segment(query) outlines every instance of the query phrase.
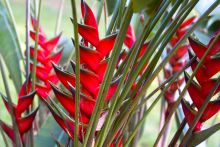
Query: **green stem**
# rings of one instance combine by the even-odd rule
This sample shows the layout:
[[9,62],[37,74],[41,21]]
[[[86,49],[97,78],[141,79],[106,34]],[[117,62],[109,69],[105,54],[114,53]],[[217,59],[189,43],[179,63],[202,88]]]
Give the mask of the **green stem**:
[[34,54],[33,61],[32,76],[32,90],[35,90],[36,78],[36,73],[37,59],[38,42],[39,40],[39,29],[40,21],[41,7],[41,0],[39,2],[38,10],[39,9],[37,20],[38,24],[37,22],[36,31],[36,37],[35,41]]
[[[217,7],[220,2],[218,1],[217,1],[210,7],[209,8],[198,20],[186,33],[180,41],[178,41],[178,42],[172,50],[169,56],[167,56],[163,63],[157,68],[155,72],[158,73],[163,67],[170,59],[171,56],[174,55],[179,47],[190,35],[206,18],[212,11],[213,10]],[[198,69],[201,65],[201,63],[200,62],[197,66],[197,67],[191,76],[188,82],[187,82],[185,87],[182,92],[181,92],[179,97],[173,106],[173,107],[169,115],[168,116],[166,121],[158,136],[154,145],[155,146],[157,146],[157,144],[161,136],[164,132],[166,128],[168,123],[176,109],[179,105],[183,96],[185,93],[189,85],[192,80]],[[205,58],[205,54],[203,57]],[[202,59],[201,60],[202,62]]]
[[[128,77],[128,80],[125,85],[123,89],[122,94],[120,97],[121,102],[117,102],[117,108],[115,112],[120,108],[121,103],[130,91],[131,88],[136,79],[139,75],[140,72],[147,63],[150,58],[155,51],[157,47],[155,44],[158,39],[158,37],[162,32],[165,28],[164,26],[166,26],[170,20],[172,16],[170,12],[169,14],[166,18],[166,19],[159,29],[155,35],[154,39],[152,40],[151,41],[149,45],[147,50],[144,54],[137,66],[138,67],[133,66],[130,73]],[[161,9],[164,11],[161,11],[161,16],[158,16],[157,20],[158,19],[162,16],[162,15],[165,10]],[[150,26],[150,30],[155,27],[155,23]],[[133,95],[134,93],[134,91],[137,90],[139,85],[137,85],[133,91]],[[178,9],[175,7],[170,11],[174,11]],[[147,76],[143,75],[141,78],[143,79],[143,78]],[[171,1],[167,1],[167,6],[170,2]],[[180,0],[176,3],[181,3],[179,2],[183,0]],[[140,84],[141,81],[140,79],[138,83]],[[146,34],[146,38],[148,35],[150,34]],[[165,6],[164,8],[166,8]]]
[[169,147],[177,146],[176,145],[176,144],[178,140],[178,139],[180,136],[186,124],[187,123],[185,119],[184,119],[178,128],[178,129],[171,141],[169,145]]
[[30,26],[30,0],[26,0],[26,78],[27,80],[30,74],[30,48],[29,50],[30,46],[30,38],[29,40],[30,36],[29,38]]
[[144,114],[141,120],[140,119],[130,135],[127,141],[125,141],[125,145],[123,146],[127,147],[128,147],[128,146],[136,134],[139,128],[143,123],[145,119],[157,103],[160,99],[160,97],[158,96],[147,110]]
[[107,29],[107,5],[105,0],[104,2],[104,25],[105,23],[104,28],[106,29],[104,29],[106,33]]
[[[146,90],[150,85],[153,81],[154,78],[157,77],[157,76],[159,72],[154,73],[149,77],[148,78],[145,83],[142,87],[141,92],[140,90],[138,96],[133,100],[135,101],[130,101],[131,106],[129,105],[127,105],[127,113],[125,113],[125,115],[129,115],[130,111],[131,113],[133,108],[134,109],[136,105],[137,105],[140,98],[144,95]],[[176,27],[180,25],[184,19],[194,6],[193,4],[189,9],[188,9],[188,6],[187,8],[188,10],[185,13],[174,28],[172,30],[169,34],[168,32],[168,37],[166,37],[166,38],[163,42],[160,48],[161,48],[160,50],[168,43],[172,35],[175,31]],[[163,66],[162,65],[162,69],[167,62],[162,62]],[[124,117],[123,120],[124,121],[121,121],[119,126],[125,121]],[[169,58],[173,56],[173,54],[169,56]],[[116,133],[118,128],[119,130],[119,127],[116,129]]]
[[123,18],[122,22],[123,22],[120,28],[120,30],[113,48],[109,63],[108,64],[107,70],[105,73],[104,79],[101,85],[98,96],[94,111],[89,123],[89,127],[88,125],[86,136],[85,135],[84,147],[89,143],[89,147],[91,145],[94,133],[97,125],[102,108],[104,104],[104,98],[106,97],[113,75],[117,62],[120,52],[120,50],[123,44],[124,39],[126,35],[127,29],[131,19],[133,12],[132,7],[132,3],[130,3]]
[[76,75],[76,85],[75,102],[75,119],[74,136],[74,146],[77,147],[79,146],[79,142],[78,138],[79,134],[78,135],[79,125],[79,109],[80,93],[80,55],[79,42],[78,31],[77,14],[76,4],[75,0],[71,0],[72,8],[73,24],[74,33],[75,45],[76,62],[76,71],[75,69]]
[[123,15],[123,13],[125,8],[126,0],[119,0],[121,1],[120,4],[119,8],[118,13],[117,19],[115,27],[116,27],[116,29],[120,27],[122,20],[121,22]]
[[[199,110],[192,122],[189,129],[188,130],[183,139],[181,143],[182,146],[184,146],[188,143],[187,142],[189,139],[197,123],[201,117],[207,106],[208,106],[209,102],[211,99],[214,93],[219,86],[220,84],[220,77],[219,77],[216,82],[212,89],[211,90],[202,106]],[[219,40],[220,34],[219,32],[218,34],[213,41],[207,50],[208,51],[210,51],[213,47],[215,43]],[[202,64],[205,58],[202,58],[201,61]],[[207,53],[203,54],[207,56],[209,52],[206,54]]]
[[[173,35],[173,34],[178,27],[183,22],[186,17],[190,12],[192,10],[193,6],[190,2],[189,5],[184,8],[188,9],[189,10],[182,9],[182,10],[173,22],[168,28],[166,32],[162,35],[161,39],[157,41],[156,46],[159,46],[159,42],[162,42],[161,47],[160,46],[159,50],[155,56],[150,63],[150,64],[147,70],[140,79],[137,85],[131,95],[132,98],[134,96],[136,91],[140,85],[139,83],[141,83],[144,79],[145,77],[149,77],[152,72],[156,66],[157,62],[159,61],[159,57],[160,57],[166,45],[170,39]],[[154,72],[154,78],[149,78],[146,80],[146,84],[144,85],[142,89],[148,88],[155,77],[156,77],[158,73],[156,75]],[[185,14],[183,16],[182,12],[184,12],[185,10]],[[192,7],[189,9],[187,8],[189,8],[188,6]],[[142,90],[143,92],[144,93],[144,90]],[[140,98],[141,96],[137,97]],[[172,29],[171,30],[171,31],[168,30]],[[162,39],[166,38],[165,39],[165,40]]]
[[[144,113],[143,117],[139,121],[131,135],[129,137],[128,141],[126,141],[127,146],[129,143],[133,138],[138,130],[138,129],[143,123],[148,114],[151,110],[152,109],[151,107],[155,106],[161,96],[163,96],[166,91],[167,91],[170,86],[183,71],[191,65],[191,63],[197,58],[193,58],[190,62],[186,63],[188,64],[184,66],[181,70],[182,71],[177,72],[172,78],[172,79],[168,85],[163,90],[158,96],[149,109]],[[143,102],[134,109],[136,110],[145,104],[146,101],[147,100],[150,98],[145,98],[144,100],[145,102]]]
[[112,104],[110,108],[110,112],[109,112],[105,122],[105,124],[102,130],[100,135],[98,136],[101,137],[99,141],[98,139],[97,145],[100,146],[102,146],[104,142],[104,140],[107,135],[109,129],[110,121],[112,120],[111,118],[114,111],[114,109],[116,105],[117,101],[117,97],[118,97],[120,93],[120,88],[121,90],[124,84],[125,79],[126,80],[127,75],[129,72],[130,67],[134,61],[135,58],[138,54],[138,48],[139,50],[138,45],[139,47],[142,41],[143,43],[143,41],[145,34],[146,33],[148,32],[149,24],[150,26],[150,20],[148,24],[147,23],[144,30],[147,31],[143,33],[142,34],[139,38],[137,43],[136,43],[134,48],[133,48],[131,53],[132,55],[133,56],[129,56],[128,61],[127,63],[121,79],[116,91],[112,98],[113,100]]
[[9,89],[8,81],[7,81],[5,68],[3,64],[3,59],[1,53],[0,55],[0,69],[2,74],[2,78],[3,80],[6,93],[8,102],[9,104],[10,115],[12,120],[13,128],[14,135],[15,139],[15,142],[16,146],[20,147],[24,146],[23,145],[21,141],[20,133],[17,122],[15,113],[15,109],[13,108],[13,104]]
[[[148,80],[146,83],[142,88],[143,89],[139,92],[138,96],[134,99],[134,101],[129,104],[132,104],[132,106],[127,106],[131,108],[128,109],[129,112],[126,114],[128,115],[130,111],[131,112],[133,108],[134,110],[135,105],[138,104],[139,99],[144,95],[147,88],[153,80],[152,78],[150,82]],[[156,63],[154,60],[156,59],[157,62],[159,58],[161,53],[162,53],[162,51],[164,47],[165,46],[162,46],[167,44],[165,43],[169,41],[167,40],[163,42],[163,45],[161,45],[161,49],[159,49],[159,51],[155,57],[152,62],[154,63],[149,65],[151,66],[148,67],[148,71],[153,71],[154,67],[155,67]],[[168,33],[168,37],[166,38],[170,38],[175,31],[176,28],[174,28],[178,26],[181,24],[177,24],[172,30],[172,31]],[[149,77],[144,74],[141,78],[139,81],[144,81],[144,79],[142,79],[142,78],[147,77]],[[179,7],[174,7],[174,9],[176,9]],[[132,96],[134,95],[130,96],[128,97],[134,97]],[[138,86],[137,84],[136,89]],[[185,17],[186,16],[182,17],[185,18]],[[165,34],[167,34],[166,32]],[[143,121],[144,123],[144,120]]]
[[117,3],[114,10],[110,23],[106,32],[106,36],[110,35],[115,23],[115,21],[117,17],[119,9],[120,3],[122,1],[118,0],[117,1]]
[[181,70],[177,72],[171,77],[166,81],[164,82],[157,88],[145,98],[143,99],[142,103],[137,106],[136,109],[136,110],[142,106],[145,105],[148,100],[159,90],[167,84],[166,88],[167,87],[170,87],[173,82],[175,82],[176,79],[187,69],[196,58],[194,56]]
[[[26,71],[26,79],[27,81],[30,75],[30,39],[29,35],[30,29],[30,0],[26,0],[26,23],[25,21],[26,25],[26,43],[25,41],[26,45],[26,67],[25,65]],[[25,146],[30,146],[30,144],[33,140],[33,130],[32,127],[25,136],[26,136],[25,139]],[[28,114],[29,110],[28,109],[26,113]],[[26,95],[27,93],[29,91],[26,91]]]
[[[162,49],[165,48],[162,46],[165,45],[166,45],[166,43],[170,40],[168,39],[172,36],[173,32],[175,32],[176,27],[179,26],[188,14],[190,11],[189,11],[184,15],[183,16],[181,19],[182,20],[177,23],[179,24],[175,26],[170,33],[168,33],[169,34],[165,41],[164,40],[162,44],[164,44],[162,45],[161,44],[161,48],[160,50]],[[148,78],[152,80],[149,82],[148,80],[145,85],[140,92],[140,93],[136,99],[135,97],[135,102],[132,102],[136,104],[140,98],[145,92],[145,91],[147,88],[153,80],[155,78]],[[156,62],[159,58],[158,59],[159,55],[160,57],[161,51],[159,51],[158,53],[159,54],[155,56]],[[152,71],[154,66],[151,66],[150,70],[151,69]],[[172,26],[173,25],[169,26],[172,27]],[[155,64],[154,61],[153,63]],[[164,33],[166,34],[168,34],[166,33]],[[151,65],[153,64],[149,64]],[[148,86],[146,86],[147,84]],[[132,109],[131,107],[130,109]]]
[[[31,76],[32,80],[32,87],[31,87],[33,91],[35,90],[36,82],[36,74],[37,58],[38,45],[39,37],[39,31],[40,21],[41,7],[42,3],[41,5],[41,0],[39,2],[38,9],[39,9],[38,13],[37,22],[38,22],[36,28],[36,36],[34,50],[33,62],[33,66],[31,74],[32,78]],[[41,108],[40,106],[39,110],[40,114],[39,112],[39,125],[41,126],[43,124],[44,116],[45,116],[43,112],[44,111],[42,106]],[[41,105],[41,100],[39,100],[39,105]],[[31,140],[32,144],[34,143]],[[33,106],[32,107],[33,109]]]
[[[129,52],[129,55],[130,55],[131,53],[133,58],[130,59],[129,60],[130,56],[125,57],[127,58],[126,59],[124,60],[128,61],[128,63],[127,63],[125,68],[123,74],[128,72],[128,70],[131,64],[129,63],[135,58],[138,59],[135,57],[137,54],[137,52],[133,52],[134,49],[135,50],[138,48],[140,52],[141,47],[139,46],[143,46],[140,44],[143,44],[144,40],[145,37],[148,36],[155,25],[152,25],[151,23],[150,28],[148,25],[150,24],[147,24],[142,35],[138,40],[137,38],[138,42],[136,42],[135,46],[131,49],[129,50],[132,50],[132,52]],[[117,107],[115,111],[115,105],[117,104],[119,105],[124,100],[122,99],[121,98],[119,103],[115,97],[119,97],[118,96],[119,89],[121,89],[121,85],[120,84],[123,83],[123,78],[122,78],[117,89],[114,96],[113,97],[113,104],[111,106],[110,111],[107,118],[106,124],[104,126],[105,129],[104,129],[102,133],[105,133],[105,135],[100,134],[102,135],[99,136],[106,136],[106,135],[108,131],[106,130],[105,130],[107,127],[109,131],[110,120],[113,120],[110,118],[114,115],[112,115],[113,112],[111,111],[117,112],[118,108]],[[158,14],[155,18],[152,23],[153,23],[153,24],[157,22],[162,14],[163,14],[163,10],[168,6],[169,2],[166,3],[168,4],[164,6],[164,7]],[[151,22],[150,20],[149,22]]]

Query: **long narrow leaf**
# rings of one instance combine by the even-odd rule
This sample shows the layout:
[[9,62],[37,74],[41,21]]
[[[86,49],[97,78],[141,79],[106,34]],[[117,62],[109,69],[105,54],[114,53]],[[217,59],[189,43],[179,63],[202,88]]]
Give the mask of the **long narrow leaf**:
[[22,75],[21,77],[20,61],[21,57],[20,47],[17,41],[16,41],[18,37],[16,34],[16,33],[13,28],[13,24],[11,23],[11,19],[8,18],[10,18],[7,10],[4,6],[2,2],[0,2],[0,27],[1,25],[0,34],[0,39],[1,37],[0,46],[0,51],[7,66],[10,76],[12,79],[14,83],[15,87],[17,91],[18,92],[22,83],[21,79]]

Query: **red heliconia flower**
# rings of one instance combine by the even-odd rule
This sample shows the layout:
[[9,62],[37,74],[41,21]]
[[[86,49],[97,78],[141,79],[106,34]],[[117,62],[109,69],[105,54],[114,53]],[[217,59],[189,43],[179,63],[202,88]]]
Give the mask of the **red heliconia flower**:
[[[97,25],[96,20],[92,11],[87,4],[83,1],[81,1],[81,7],[83,22],[85,24],[78,24],[78,31],[82,38],[80,45],[80,88],[80,106],[79,104],[80,112],[80,120],[79,136],[79,140],[83,141],[83,137],[86,131],[86,127],[85,127],[88,123],[93,112],[100,87],[104,77],[105,72],[107,68],[108,63],[107,56],[113,48],[117,34],[113,34],[102,39],[99,36],[98,26]],[[61,83],[67,90],[63,90],[55,86],[54,82],[51,82],[50,84],[55,96],[61,105],[69,114],[70,118],[74,118],[75,114],[75,88],[76,84],[75,67],[76,67],[75,62],[72,61],[71,64],[74,72],[70,73],[66,71],[62,68],[58,66],[54,61],[52,65],[56,75]],[[52,109],[49,104],[46,100],[44,100],[48,106],[54,118],[57,122],[64,130],[69,136],[72,140],[74,137],[74,123],[68,118],[62,116]],[[110,100],[117,88],[120,78],[120,76],[112,81],[106,97],[104,100],[107,102]],[[102,116],[106,113],[104,110]]]
[[[58,82],[58,78],[56,76],[53,72],[53,68],[51,62],[56,63],[56,64],[60,61],[62,53],[62,49],[56,49],[56,48],[61,36],[61,34],[49,40],[47,40],[46,36],[41,26],[39,26],[39,33],[38,42],[40,47],[38,48],[37,53],[37,59],[36,76],[38,79],[38,81],[36,85],[37,94],[41,97],[47,98],[48,95],[51,90],[51,88],[49,82],[50,81],[54,83],[56,83]],[[31,30],[30,35],[33,40],[36,40],[36,29],[38,22],[34,17],[31,17],[31,20],[34,31],[32,31]],[[32,59],[34,55],[34,48],[32,47],[30,47],[30,52]],[[31,71],[33,66],[31,62]]]
[[[107,58],[109,54],[112,50],[116,39],[117,34],[112,34],[102,39],[100,38],[97,23],[94,15],[92,11],[88,5],[82,0],[81,3],[81,7],[83,22],[83,24],[78,24],[78,31],[82,38],[80,45],[80,84],[80,106],[79,104],[80,112],[80,120],[79,120],[81,124],[79,130],[79,140],[82,140],[84,135],[86,131],[86,127],[93,112],[100,87],[104,77],[107,68],[108,62]],[[71,64],[74,72],[70,73],[61,68],[54,63],[53,66],[55,73],[59,80],[66,89],[67,90],[62,90],[51,83],[51,86],[57,99],[62,106],[69,114],[71,118],[74,118],[75,112],[75,90],[76,82],[75,69],[76,65],[72,60]],[[54,118],[57,122],[65,131],[69,136],[72,140],[74,136],[74,124],[69,118],[65,118],[61,116],[51,108],[48,102],[44,100],[50,109]],[[107,95],[103,101],[107,102],[111,99],[117,88],[120,80],[120,76],[117,78],[113,79],[107,93]],[[136,39],[133,29],[130,25],[128,31],[125,41],[125,45],[130,49],[134,43]],[[140,52],[139,57],[143,56],[143,54],[147,48],[147,44],[145,44]],[[99,121],[102,122],[104,117],[107,112],[104,110]],[[96,131],[99,131],[100,125],[96,129]],[[124,140],[120,140],[120,147],[123,141]],[[120,58],[121,61],[125,58]]]
[[[164,73],[164,78],[167,79],[168,79],[183,68],[185,65],[187,60],[186,55],[189,48],[189,45],[186,43],[181,46],[178,49],[176,53],[170,60],[166,67],[165,67],[163,71]],[[166,117],[169,113],[175,100],[175,94],[184,81],[184,77],[181,77],[171,84],[171,85],[167,91],[166,91],[164,96],[167,102],[168,102],[168,106],[166,111],[166,115],[165,115]],[[170,47],[169,48],[168,46],[166,51],[168,55],[170,51],[170,48],[173,48],[176,44],[182,37],[190,26],[195,20],[195,17],[192,17],[184,21],[176,31],[174,36],[171,39],[169,43]]]
[[193,17],[192,17],[184,21],[176,31],[175,36],[172,37],[170,41],[171,46],[175,46],[178,41],[182,38],[187,31],[187,30],[191,25],[191,24],[195,22],[196,18],[195,16]]
[[[124,42],[124,44],[129,48],[127,49],[131,49],[134,44],[136,40],[136,38],[134,30],[132,25],[129,25],[126,36]],[[141,58],[147,49],[148,45],[148,43],[144,43],[138,56],[140,58]],[[125,52],[124,52],[120,59],[122,59],[122,61],[125,57],[127,53]],[[144,67],[141,73],[142,75],[142,73],[147,66],[147,64],[145,68]]]
[[[217,40],[210,52],[206,57],[203,63],[203,64],[198,71],[195,76],[198,82],[198,83],[194,81],[191,82],[189,87],[188,88],[188,92],[192,101],[194,106],[199,110],[205,101],[209,93],[215,84],[216,80],[212,78],[212,77],[220,71],[220,67],[218,63],[219,62],[218,57],[218,54],[220,50],[220,40]],[[194,131],[200,131],[202,127],[202,123],[208,120],[220,110],[220,100],[218,99],[209,102],[197,125],[201,127],[196,127]],[[189,38],[190,45],[195,54],[198,58],[191,65],[192,70],[194,71],[199,62],[199,61],[215,38],[217,33],[212,37],[212,38],[207,46],[206,46],[195,40],[191,38]],[[194,113],[190,110],[194,108],[191,107],[186,107],[186,105],[184,101],[182,103],[183,109],[186,119],[189,124],[191,123],[197,111],[194,109]],[[185,72],[185,78],[186,82],[189,78],[189,75]],[[220,91],[220,87],[217,87],[215,94],[219,92]],[[194,57],[193,56],[190,50],[189,53],[190,58]],[[217,58],[213,58],[213,57],[217,57]]]
[[[31,82],[30,77],[22,86],[19,93],[17,105],[13,104],[13,106],[12,106],[14,110],[16,123],[17,123],[20,134],[20,135],[23,139],[23,136],[31,127],[35,118],[38,108],[31,112],[27,115],[26,116],[22,116],[22,115],[29,107],[32,103],[36,92],[35,91],[33,92],[30,91],[31,87]],[[0,121],[0,125],[1,127],[11,140],[15,143],[14,132],[13,128],[1,120]],[[3,99],[3,101],[9,113],[11,113],[10,108],[10,104],[8,101],[7,97],[1,95]]]

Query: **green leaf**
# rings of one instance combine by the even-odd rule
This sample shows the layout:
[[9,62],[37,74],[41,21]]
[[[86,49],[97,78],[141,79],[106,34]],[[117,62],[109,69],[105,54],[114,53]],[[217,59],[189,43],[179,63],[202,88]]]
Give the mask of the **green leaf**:
[[220,129],[220,123],[217,124],[205,130],[198,132],[194,133],[190,138],[188,146],[196,146],[202,142],[215,133]]
[[134,12],[140,12],[144,10],[150,15],[154,12],[155,12],[155,11],[161,3],[161,0],[146,0],[148,1],[144,0],[132,0],[133,8]]
[[2,3],[1,1],[0,4],[0,27],[1,25],[0,34],[0,40],[1,38],[0,45],[0,51],[2,55],[8,69],[10,76],[10,77],[13,81],[16,89],[18,92],[22,83],[21,78],[21,73],[19,60],[21,59],[21,55],[19,51],[20,49],[19,44],[18,46],[17,36],[15,31],[13,27],[12,21],[9,19],[9,15],[6,9]]
[[117,0],[106,0],[107,7],[108,15],[109,17],[114,11],[115,7],[117,4]]
[[58,124],[57,124],[51,114],[47,119],[46,121],[40,130],[35,138],[34,145],[36,147],[41,147],[42,145],[46,147],[52,147],[56,146],[58,141],[61,143],[59,144],[65,144],[67,142],[68,138],[67,134],[62,130]]

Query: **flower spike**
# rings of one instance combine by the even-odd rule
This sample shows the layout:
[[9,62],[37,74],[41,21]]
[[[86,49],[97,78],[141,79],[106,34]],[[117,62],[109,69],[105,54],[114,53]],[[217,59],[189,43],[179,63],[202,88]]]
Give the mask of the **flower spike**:
[[[58,82],[58,78],[56,76],[53,72],[53,67],[51,64],[51,62],[53,62],[57,64],[60,60],[62,55],[62,49],[56,50],[58,43],[61,37],[61,33],[53,38],[49,40],[47,39],[45,34],[43,31],[42,27],[40,25],[38,41],[39,45],[40,45],[38,50],[37,51],[37,59],[36,76],[39,82],[36,83],[37,93],[40,97],[47,98],[48,95],[51,90],[51,89],[50,85],[48,81],[50,80],[54,82],[55,84]],[[30,36],[35,42],[36,38],[36,27],[39,22],[33,17],[32,18],[32,25],[35,32],[31,31],[30,34]],[[32,59],[34,56],[34,48],[32,47],[30,47],[30,52]],[[32,63],[31,62],[31,71],[33,67]]]
[[[205,58],[203,63],[196,74],[196,78],[198,82],[198,84],[194,81],[191,82],[189,87],[188,88],[188,92],[193,102],[198,111],[201,108],[210,92],[213,88],[216,82],[216,79],[211,78],[220,71],[220,68],[218,64],[218,60],[212,58],[212,56],[218,52],[219,52],[220,48],[219,47],[219,39],[214,45],[207,57]],[[210,46],[211,42],[212,43],[216,36],[214,35],[210,41],[209,42],[207,46],[203,45],[197,41],[191,38],[189,38],[190,45],[195,54],[198,58],[198,59],[191,63],[191,67],[193,71],[194,71],[199,62],[204,55],[206,51]],[[197,125],[201,125],[206,121],[216,114],[220,109],[220,102],[219,100],[215,100],[209,102],[200,119]],[[188,81],[189,77],[189,75],[185,73],[185,80]],[[191,58],[193,57],[192,53],[189,49],[189,57]],[[214,95],[220,91],[220,85],[215,92]],[[195,128],[196,131],[199,128]],[[187,114],[185,113],[186,118]],[[182,109],[185,111],[187,110]],[[188,123],[190,123],[189,120]]]

